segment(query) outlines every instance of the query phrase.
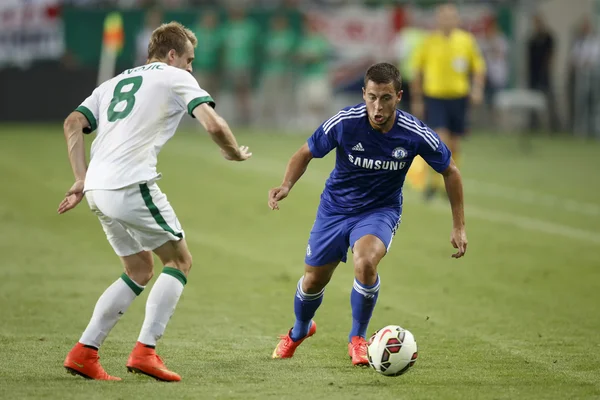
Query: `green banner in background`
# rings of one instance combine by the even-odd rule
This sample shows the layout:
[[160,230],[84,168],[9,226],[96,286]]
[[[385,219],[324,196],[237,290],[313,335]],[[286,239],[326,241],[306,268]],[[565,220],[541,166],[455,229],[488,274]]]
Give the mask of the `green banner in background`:
[[[103,26],[106,15],[110,13],[112,9],[96,10],[73,8],[66,8],[63,13],[66,50],[80,66],[88,68],[98,68],[102,44]],[[326,25],[331,29],[324,29],[324,33],[329,36],[329,40],[333,43],[342,42],[343,46],[336,49],[333,53],[339,58],[350,55],[356,56],[357,47],[360,47],[360,41],[354,37],[357,24],[366,23],[364,17],[356,22],[344,17],[349,13],[348,9],[340,8],[333,12],[332,17]],[[125,10],[121,12],[123,20],[124,40],[123,47],[117,58],[116,65],[116,71],[121,71],[144,61],[136,60],[137,51],[136,47],[138,33],[143,29],[146,18],[146,10]],[[257,56],[253,58],[253,63],[251,75],[256,78],[261,70],[261,45],[269,26],[269,20],[275,12],[284,13],[288,16],[291,26],[297,35],[301,35],[302,15],[299,10],[288,9],[283,11],[265,10],[249,10],[246,16],[257,22],[259,29],[259,39],[256,45]],[[192,9],[164,11],[162,15],[162,22],[175,21],[180,22],[193,30],[202,15],[209,8],[203,7],[197,7]],[[513,12],[509,7],[503,6],[498,7],[488,6],[497,17],[499,24],[511,42]],[[227,12],[223,7],[218,10],[221,22],[227,22]],[[481,8],[486,6],[473,5],[471,12],[481,12]],[[390,18],[394,18],[392,9],[387,8]],[[141,46],[145,47],[148,38],[143,38]],[[347,35],[346,39],[340,41],[340,35]],[[374,57],[380,57],[381,51],[377,51]],[[320,15],[326,11],[313,10]],[[370,32],[366,27],[361,33]],[[432,17],[426,17],[428,21],[432,21]],[[465,11],[469,6],[464,5]],[[353,62],[351,56],[349,62]]]
[[[82,66],[97,67],[99,62],[101,50],[104,19],[111,10],[95,10],[67,9],[64,13],[64,25],[66,49]],[[121,69],[133,66],[136,53],[136,36],[144,24],[144,12],[139,10],[122,11],[124,34],[124,46],[117,60],[117,64]],[[177,13],[165,13],[165,19],[170,20],[175,19],[185,24],[191,24],[195,22],[195,16],[188,13],[181,12]]]
[[[63,16],[64,20],[65,42],[67,51],[83,66],[90,67],[97,67],[99,62],[102,42],[103,23],[106,16],[111,10],[93,10],[71,8],[64,10]],[[117,60],[118,69],[128,68],[134,65],[136,53],[136,35],[143,29],[145,18],[145,10],[127,10],[121,12],[123,22],[125,39],[123,48]],[[195,25],[202,13],[203,8],[197,8],[187,10],[165,11],[163,15],[163,22],[177,21],[191,28]],[[254,19],[264,31],[268,25],[268,19],[273,15],[273,11],[261,10],[257,11],[251,10],[247,16]],[[290,19],[291,26],[299,33],[301,28],[301,17],[299,11],[288,11],[286,13]],[[224,9],[219,9],[221,20],[226,21],[227,17]]]

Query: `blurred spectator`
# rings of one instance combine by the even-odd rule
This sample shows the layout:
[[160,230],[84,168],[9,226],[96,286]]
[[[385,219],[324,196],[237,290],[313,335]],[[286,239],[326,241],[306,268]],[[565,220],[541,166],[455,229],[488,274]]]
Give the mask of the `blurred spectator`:
[[574,74],[574,89],[573,128],[575,133],[582,136],[588,136],[593,135],[600,138],[600,127],[598,123],[600,108],[600,38],[593,28],[590,20],[586,18],[581,25],[580,30],[580,35],[575,41],[571,51],[571,63]]
[[218,93],[220,79],[219,72],[220,58],[223,41],[223,32],[219,25],[219,15],[215,10],[207,9],[208,10],[202,11],[198,22],[193,30],[197,37],[198,43],[193,64],[193,72],[201,87],[207,91],[215,99]]
[[[508,41],[505,36],[498,27],[496,19],[492,18],[488,23],[485,28],[483,36],[480,38],[479,43],[481,51],[486,63],[486,73],[485,96],[486,103],[490,110],[494,111],[493,100],[497,92],[507,87],[509,78],[509,62],[508,58],[509,52],[509,46]],[[494,112],[494,119],[496,119],[496,113]]]
[[[554,38],[540,15],[535,15],[532,20],[533,26],[533,31],[528,43],[528,64],[529,86],[532,90],[537,90],[543,93],[546,99],[550,123],[550,130],[555,132],[561,129],[560,121],[558,117],[554,93],[551,82],[553,60],[555,47]],[[530,129],[535,130],[540,128],[539,114],[532,112],[530,120]]]
[[228,81],[232,86],[235,99],[237,103],[236,111],[237,123],[245,125],[249,124],[251,112],[251,102],[252,76],[255,63],[255,58],[257,50],[256,46],[259,32],[259,28],[255,21],[247,17],[243,8],[239,7],[231,7],[229,13],[229,20],[224,29],[224,63],[223,68]]
[[303,36],[300,41],[296,56],[299,68],[300,76],[296,91],[298,108],[302,126],[318,126],[328,117],[331,111],[328,107],[331,103],[332,93],[331,83],[329,77],[329,67],[328,60],[331,50],[331,46],[327,39],[320,31],[316,19],[308,17],[304,17]]
[[135,66],[144,65],[147,61],[148,51],[148,45],[152,32],[161,25],[163,17],[162,11],[157,7],[152,7],[146,11],[144,25],[138,33],[136,37],[136,51]]
[[403,92],[400,104],[400,108],[408,112],[410,111],[410,102],[411,98],[410,87],[414,74],[414,70],[411,63],[416,49],[420,46],[427,35],[428,31],[418,26],[411,12],[406,10],[404,14],[404,26],[397,34],[393,44],[393,49],[394,63],[398,64],[402,79],[402,88]]
[[271,26],[264,43],[263,69],[261,79],[260,107],[259,118],[263,121],[273,122],[277,128],[284,127],[285,122],[290,118],[293,105],[293,77],[291,73],[292,65],[292,57],[296,41],[296,35],[290,26],[288,18],[283,15],[274,15],[270,22]]

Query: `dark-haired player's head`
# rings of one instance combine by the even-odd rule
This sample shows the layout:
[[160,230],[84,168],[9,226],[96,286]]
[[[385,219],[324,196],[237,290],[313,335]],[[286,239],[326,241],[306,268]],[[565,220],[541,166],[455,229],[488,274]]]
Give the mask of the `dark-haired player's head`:
[[388,63],[379,63],[371,66],[367,71],[364,78],[363,98],[367,107],[368,115],[370,123],[375,129],[382,131],[387,131],[392,128],[395,118],[397,106],[401,98],[402,92],[401,88],[402,84],[400,73],[398,69],[392,64]]

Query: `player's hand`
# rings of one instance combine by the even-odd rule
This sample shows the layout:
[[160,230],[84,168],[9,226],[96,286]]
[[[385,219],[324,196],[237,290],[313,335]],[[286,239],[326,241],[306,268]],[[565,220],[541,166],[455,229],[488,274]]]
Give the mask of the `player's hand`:
[[277,210],[279,209],[278,202],[282,200],[288,196],[289,192],[289,188],[288,188],[284,186],[281,186],[274,188],[269,191],[269,198],[268,203],[269,207],[273,210]]
[[233,155],[232,155],[221,149],[221,152],[224,158],[230,161],[244,161],[248,159],[252,156],[252,154],[249,150],[248,146],[240,146],[238,153],[239,154]]
[[458,258],[462,257],[466,253],[468,240],[467,239],[466,232],[464,228],[453,228],[451,236],[451,243],[454,248],[459,250],[451,256],[454,258]]
[[472,104],[477,106],[482,104],[483,100],[483,90],[479,88],[474,88],[472,92],[471,93],[471,102]]
[[84,180],[77,180],[73,185],[67,192],[65,195],[65,197],[59,205],[58,210],[57,210],[60,215],[76,207],[82,200],[84,195],[83,191],[84,187]]

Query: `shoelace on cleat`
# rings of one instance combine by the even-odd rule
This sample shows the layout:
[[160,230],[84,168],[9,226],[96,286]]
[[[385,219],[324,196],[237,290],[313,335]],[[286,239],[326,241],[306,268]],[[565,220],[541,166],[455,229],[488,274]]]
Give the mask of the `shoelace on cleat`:
[[365,342],[364,342],[360,341],[353,344],[352,345],[353,352],[362,357],[366,357],[367,353],[366,350],[366,346],[363,345],[367,343]]
[[283,344],[280,345],[280,349],[286,349],[290,347],[290,345],[294,343],[292,339],[288,336],[290,335],[280,335],[278,339],[283,340]]

